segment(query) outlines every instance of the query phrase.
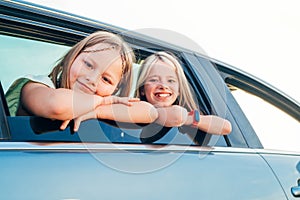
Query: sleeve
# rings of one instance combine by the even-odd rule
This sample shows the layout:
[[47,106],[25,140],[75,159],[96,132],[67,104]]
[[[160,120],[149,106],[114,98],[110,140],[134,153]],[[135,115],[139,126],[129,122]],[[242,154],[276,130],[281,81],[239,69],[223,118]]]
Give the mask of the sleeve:
[[30,81],[29,79],[25,78],[22,78],[18,79],[10,86],[5,95],[5,96],[7,103],[9,111],[11,116],[16,116],[16,114],[19,104],[21,91],[24,85]]
[[40,76],[27,75],[27,76],[17,79],[9,88],[6,93],[5,96],[10,114],[12,116],[16,116],[16,113],[19,106],[21,93],[22,89],[26,83],[27,84],[29,81],[41,83],[51,88],[55,88],[54,84],[48,76],[44,76],[38,75]]

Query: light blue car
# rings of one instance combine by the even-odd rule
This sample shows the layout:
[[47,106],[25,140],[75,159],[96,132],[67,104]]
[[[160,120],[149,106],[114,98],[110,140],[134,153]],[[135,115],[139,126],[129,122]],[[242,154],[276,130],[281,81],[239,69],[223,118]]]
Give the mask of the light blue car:
[[[76,199],[84,200],[103,199],[169,199],[246,200],[260,199],[269,200],[300,199],[300,134],[299,130],[300,112],[300,104],[277,89],[257,78],[239,69],[191,50],[181,47],[137,33],[127,32],[123,29],[97,21],[25,2],[1,0],[0,5],[0,69],[1,91],[0,114],[0,200],[19,199],[38,200],[45,199],[58,200],[63,199],[67,200]],[[17,77],[28,74],[48,74],[53,65],[69,48],[82,38],[97,30],[107,30],[122,35],[134,50],[139,61],[156,51],[170,51],[179,57],[184,66],[184,71],[196,95],[204,113],[217,115],[228,119],[232,125],[232,133],[226,136],[211,135],[198,131],[196,137],[192,140],[175,127],[152,143],[141,143],[140,133],[143,126],[109,121],[89,120],[82,123],[78,132],[72,132],[69,126],[64,132],[58,129],[60,122],[32,116],[10,116],[4,95],[10,85]],[[264,130],[255,125],[253,118],[248,114],[247,110],[255,110],[257,117],[269,111],[270,105],[282,119],[280,125],[285,131],[276,128],[274,132],[271,128],[278,122],[270,118],[264,122]],[[262,108],[242,103],[245,98],[253,103],[257,101]],[[136,64],[137,71],[140,65]],[[288,145],[289,149],[284,149]]]

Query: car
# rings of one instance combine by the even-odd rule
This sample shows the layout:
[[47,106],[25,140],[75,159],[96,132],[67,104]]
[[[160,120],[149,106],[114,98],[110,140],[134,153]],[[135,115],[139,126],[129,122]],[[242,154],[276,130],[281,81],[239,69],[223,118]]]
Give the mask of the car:
[[[300,111],[300,104],[286,94],[267,83],[248,73],[230,65],[192,50],[159,39],[87,18],[58,10],[27,2],[2,0],[0,6],[1,75],[0,130],[0,177],[1,199],[157,199],[186,199],[195,198],[212,200],[217,199],[300,199],[300,167],[299,132],[291,134],[293,125],[299,131]],[[211,135],[199,130],[193,141],[181,133],[177,127],[173,127],[166,135],[152,143],[142,143],[139,135],[144,125],[117,122],[106,120],[88,120],[83,122],[77,132],[73,132],[71,126],[63,131],[59,130],[60,122],[35,116],[10,116],[4,94],[15,79],[25,74],[47,74],[57,59],[80,39],[97,30],[106,30],[120,35],[132,46],[139,62],[156,51],[169,51],[176,55],[183,64],[185,74],[196,95],[200,106],[205,114],[214,114],[228,119],[232,125],[232,132],[228,135]],[[264,134],[258,134],[262,129],[256,126],[247,110],[255,110],[258,117],[269,110],[269,105],[284,117],[280,122],[284,130],[270,131],[277,122],[272,119],[265,120],[263,124]],[[248,102],[243,106],[242,98],[250,99],[251,96],[262,101],[262,108],[254,106]],[[288,141],[296,143],[295,149],[286,150],[283,146],[290,146]],[[272,146],[274,136],[278,143]],[[134,67],[140,67],[138,61]]]

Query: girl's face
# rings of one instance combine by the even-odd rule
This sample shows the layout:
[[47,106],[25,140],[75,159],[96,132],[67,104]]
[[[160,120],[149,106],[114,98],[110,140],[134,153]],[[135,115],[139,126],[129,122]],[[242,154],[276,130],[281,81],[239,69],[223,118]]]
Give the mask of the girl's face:
[[147,101],[152,104],[156,107],[167,107],[172,105],[176,100],[179,94],[179,88],[178,77],[175,71],[175,67],[171,65],[160,60],[157,61],[157,62],[153,64],[149,75],[146,79],[144,87],[144,91],[141,93],[146,96]]
[[[122,61],[119,53],[117,50],[108,50],[93,52],[84,52],[80,53],[74,61],[70,68],[70,84],[72,90],[90,94],[95,94],[101,96],[108,96],[112,94],[116,90],[117,86],[121,79],[122,75]],[[97,50],[109,47],[109,44],[101,43],[103,44],[98,44],[86,49],[87,51],[92,50]]]

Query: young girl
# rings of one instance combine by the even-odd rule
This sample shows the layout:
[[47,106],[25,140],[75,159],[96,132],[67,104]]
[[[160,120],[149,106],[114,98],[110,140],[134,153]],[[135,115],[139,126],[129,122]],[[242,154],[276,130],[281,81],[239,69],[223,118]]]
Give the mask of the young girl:
[[150,103],[155,106],[158,112],[158,116],[156,123],[160,124],[166,127],[180,126],[185,125],[190,125],[208,133],[224,135],[231,133],[231,124],[228,120],[212,115],[200,115],[199,109],[196,104],[187,80],[180,64],[174,56],[165,52],[158,52],[146,58],[141,67],[137,82],[137,90],[135,96]]
[[[143,109],[144,112],[153,111],[152,106],[144,103],[139,103],[137,98],[128,98],[132,79],[131,69],[134,56],[130,47],[118,36],[108,32],[98,31],[85,38],[70,49],[48,76],[29,76],[16,80],[6,93],[6,97],[11,115],[34,115],[64,121],[61,127],[62,130],[66,127],[70,120],[75,119],[75,132],[78,128],[81,120],[92,118],[103,117],[109,119],[127,122],[132,122],[135,118],[134,114],[130,117],[127,115],[113,115],[112,107],[104,107],[103,112],[101,116],[94,112],[102,105],[107,105],[111,104],[116,105],[119,111],[125,110],[129,113],[133,112],[131,106],[135,109]],[[152,122],[158,116],[154,111],[154,114],[144,115],[143,122]],[[110,96],[117,93],[120,97],[116,96]]]

